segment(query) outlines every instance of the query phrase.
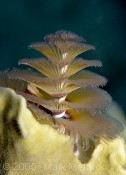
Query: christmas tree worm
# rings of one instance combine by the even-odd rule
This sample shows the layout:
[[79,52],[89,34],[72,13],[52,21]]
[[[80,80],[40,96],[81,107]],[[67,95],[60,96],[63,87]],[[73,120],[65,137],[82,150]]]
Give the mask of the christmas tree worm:
[[116,120],[110,117],[105,114],[105,109],[110,105],[111,101],[111,96],[105,91],[98,87],[103,86],[107,83],[107,79],[99,75],[90,71],[84,69],[91,66],[98,67],[102,65],[100,61],[96,60],[86,60],[80,57],[76,57],[80,54],[89,50],[94,49],[94,47],[85,43],[85,40],[81,37],[73,33],[64,31],[59,31],[54,34],[47,35],[44,42],[31,44],[28,48],[33,48],[41,53],[45,56],[44,58],[26,59],[19,60],[19,64],[28,65],[36,70],[15,70],[11,72],[5,72],[1,73],[0,83],[2,86],[9,87],[15,90],[19,94],[23,96],[27,101],[27,105],[34,115],[38,122],[43,124],[47,124],[56,129],[59,133],[70,135],[74,140],[74,145],[73,150],[75,155],[79,158],[82,163],[86,163],[90,158],[95,147],[98,143],[99,139],[106,140],[110,140],[115,138],[119,133],[122,129],[122,125]]

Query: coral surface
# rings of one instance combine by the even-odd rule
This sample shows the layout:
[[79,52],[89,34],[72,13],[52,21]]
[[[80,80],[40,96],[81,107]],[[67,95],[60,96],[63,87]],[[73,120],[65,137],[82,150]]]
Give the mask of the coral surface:
[[88,163],[83,165],[73,154],[72,149],[73,141],[69,136],[60,134],[56,130],[51,127],[47,125],[43,125],[36,121],[30,110],[27,108],[26,101],[23,97],[18,95],[12,90],[8,88],[0,88],[0,162],[1,174],[14,175],[43,175],[41,174],[52,175],[89,175],[126,175],[126,152],[124,142],[122,138],[118,137],[111,141],[103,141],[102,139],[95,149]]

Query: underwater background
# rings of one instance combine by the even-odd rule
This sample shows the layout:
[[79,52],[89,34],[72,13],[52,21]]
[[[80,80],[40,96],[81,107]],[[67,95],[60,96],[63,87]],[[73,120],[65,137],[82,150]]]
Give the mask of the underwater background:
[[95,51],[91,51],[83,54],[81,56],[86,59],[98,59],[102,61],[103,67],[94,69],[92,70],[108,78],[108,82],[105,88],[112,96],[114,100],[118,102],[126,113],[126,1],[120,0],[76,0],[15,0],[11,1],[5,0],[0,0],[0,66],[0,70],[11,69],[14,67],[18,67],[18,61],[22,58],[33,58],[42,55],[32,50],[28,50],[28,45],[33,42],[39,42],[43,41],[43,37],[48,34],[56,32],[58,30],[67,30],[75,33],[85,38],[88,44],[94,45],[97,49]]

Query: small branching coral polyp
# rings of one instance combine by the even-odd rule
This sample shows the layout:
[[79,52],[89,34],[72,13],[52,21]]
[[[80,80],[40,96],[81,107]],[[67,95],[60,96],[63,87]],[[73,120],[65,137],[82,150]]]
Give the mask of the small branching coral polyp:
[[[40,123],[47,124],[51,126],[61,133],[66,134],[72,135],[75,141],[74,151],[77,156],[77,147],[81,145],[82,148],[88,149],[91,147],[91,143],[96,144],[96,140],[99,140],[99,138],[106,139],[112,139],[116,137],[122,129],[121,124],[116,120],[105,115],[104,110],[108,107],[111,102],[111,98],[109,94],[103,90],[98,87],[106,85],[106,79],[99,75],[83,69],[84,69],[90,66],[100,67],[102,65],[100,61],[96,60],[86,60],[82,58],[76,57],[80,54],[89,50],[94,49],[94,47],[90,45],[86,44],[83,38],[77,35],[70,32],[63,31],[59,31],[54,34],[49,35],[45,37],[45,42],[32,44],[28,47],[34,49],[42,53],[46,58],[32,59],[23,59],[19,61],[19,64],[27,65],[37,70],[38,71],[24,70],[19,70],[13,71],[9,74],[9,78],[5,84],[10,83],[11,88],[15,89],[18,93],[25,97],[28,103],[28,106],[35,116]],[[23,88],[21,90],[20,84]]]

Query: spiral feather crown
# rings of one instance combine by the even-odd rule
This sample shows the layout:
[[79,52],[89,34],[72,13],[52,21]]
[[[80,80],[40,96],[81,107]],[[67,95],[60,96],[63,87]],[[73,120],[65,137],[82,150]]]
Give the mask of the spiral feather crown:
[[109,94],[105,91],[98,87],[103,86],[107,83],[107,79],[95,73],[86,70],[84,69],[91,66],[98,67],[102,66],[101,62],[97,60],[86,60],[80,57],[76,57],[80,54],[89,50],[95,49],[93,46],[86,44],[83,38],[73,33],[64,31],[59,31],[54,34],[51,34],[45,37],[45,42],[31,44],[28,48],[32,48],[43,54],[46,58],[30,59],[23,59],[19,61],[19,64],[27,65],[33,68],[38,71],[28,70],[17,70],[10,72],[8,76],[7,73],[3,73],[4,75],[2,81],[1,81],[4,86],[9,86],[14,89],[20,94],[25,97],[28,103],[28,106],[33,113],[36,118],[40,123],[47,124],[51,126],[61,133],[66,134],[72,135],[77,143],[81,143],[83,148],[87,148],[91,142],[95,143],[96,140],[100,138],[107,139],[112,139],[117,136],[122,129],[121,124],[116,120],[105,115],[105,109],[109,106],[111,102],[111,98]]

